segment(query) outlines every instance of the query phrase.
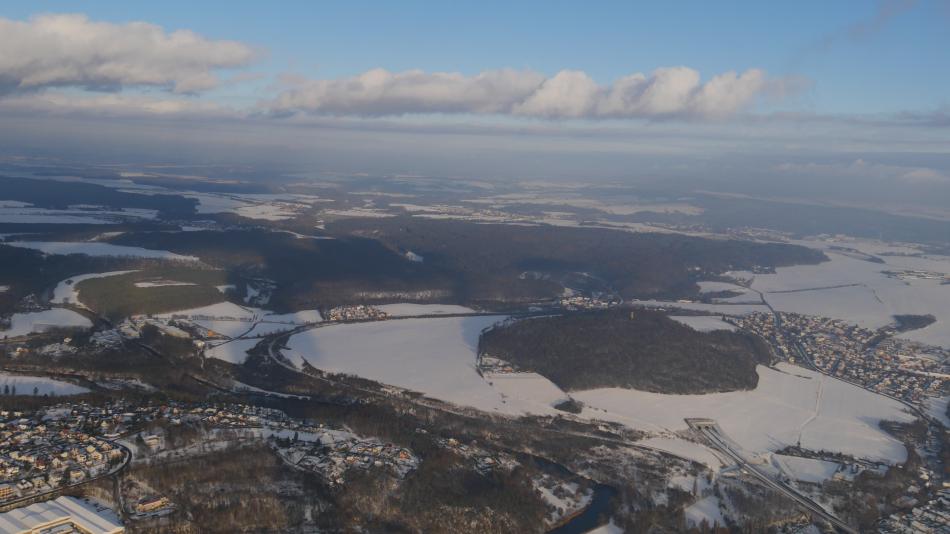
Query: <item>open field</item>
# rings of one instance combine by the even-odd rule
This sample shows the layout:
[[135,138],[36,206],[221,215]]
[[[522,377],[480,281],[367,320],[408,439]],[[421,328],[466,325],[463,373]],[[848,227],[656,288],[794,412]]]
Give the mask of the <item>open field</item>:
[[666,395],[626,389],[610,388],[576,392],[572,396],[586,404],[583,415],[620,422],[635,428],[658,431],[686,430],[685,418],[714,418],[724,431],[750,454],[760,454],[798,444],[812,450],[825,450],[891,463],[903,461],[907,453],[901,443],[878,427],[878,422],[884,420],[910,422],[914,419],[900,403],[843,382],[794,366],[779,364],[775,369],[758,366],[759,384],[754,390],[700,395]]

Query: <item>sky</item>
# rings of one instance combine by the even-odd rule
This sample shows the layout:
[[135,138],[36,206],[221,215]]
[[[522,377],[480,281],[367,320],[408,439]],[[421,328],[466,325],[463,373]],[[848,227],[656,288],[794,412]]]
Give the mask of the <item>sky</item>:
[[825,185],[836,194],[950,205],[950,0],[871,0],[848,2],[360,2],[110,2],[0,2],[0,156],[38,156],[106,162],[180,161],[243,164],[300,171],[577,180],[688,180],[701,187],[757,188],[779,194],[819,194]]

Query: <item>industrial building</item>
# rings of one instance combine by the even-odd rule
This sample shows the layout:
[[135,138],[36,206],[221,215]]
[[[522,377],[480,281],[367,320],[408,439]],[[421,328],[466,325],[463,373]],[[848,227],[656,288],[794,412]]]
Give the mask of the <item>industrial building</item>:
[[89,534],[119,534],[125,532],[125,528],[110,510],[97,510],[94,506],[76,498],[63,496],[51,501],[42,502],[19,508],[0,514],[0,532],[11,534],[39,534],[47,532]]

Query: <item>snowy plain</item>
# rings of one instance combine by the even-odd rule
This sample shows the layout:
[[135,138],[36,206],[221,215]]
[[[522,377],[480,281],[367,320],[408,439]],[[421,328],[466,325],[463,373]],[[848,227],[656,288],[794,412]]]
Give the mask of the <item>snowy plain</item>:
[[35,387],[37,395],[53,395],[60,396],[80,394],[90,392],[86,388],[67,382],[44,377],[20,375],[0,372],[0,389],[8,386],[12,389],[15,386],[17,395],[33,395]]
[[723,431],[750,455],[763,454],[800,443],[807,449],[834,451],[874,460],[892,463],[903,461],[906,455],[903,445],[877,426],[880,420],[909,422],[914,419],[900,403],[851,385],[805,369],[782,363],[773,368],[758,366],[759,382],[755,390],[699,395],[671,395],[616,388],[605,388],[571,393],[573,397],[586,405],[581,415],[619,422],[642,430],[664,432],[687,430],[686,418],[711,418],[717,420]]
[[283,353],[290,361],[306,361],[316,368],[332,373],[351,374],[403,388],[424,393],[434,398],[487,411],[513,414],[534,413],[556,413],[550,406],[550,390],[546,389],[543,397],[526,401],[513,397],[506,397],[478,374],[476,367],[477,343],[482,330],[502,320],[504,316],[462,317],[409,319],[334,325],[310,330],[291,336]]
[[281,331],[290,330],[298,326],[320,322],[322,318],[319,312],[315,310],[306,310],[285,314],[278,314],[259,308],[242,306],[229,302],[222,302],[212,305],[160,314],[155,316],[164,319],[169,319],[175,316],[183,316],[204,327],[230,338],[245,337],[258,337]]
[[10,328],[6,330],[0,329],[0,337],[16,337],[38,332],[42,332],[52,327],[79,328],[89,328],[93,326],[87,318],[71,310],[58,308],[48,310],[24,313],[17,313],[12,315]]
[[[950,347],[950,285],[934,279],[901,279],[891,273],[913,270],[923,270],[950,276],[950,257],[933,255],[907,256],[877,256],[885,263],[876,263],[828,248],[842,242],[809,240],[795,243],[823,249],[830,261],[815,265],[804,265],[778,268],[774,274],[758,274],[753,277],[751,288],[763,293],[765,298],[776,310],[811,315],[817,315],[839,319],[874,329],[892,323],[894,314],[934,315],[936,322],[924,328],[904,333],[900,337],[929,344]],[[878,242],[849,240],[843,244],[868,254],[892,248]]]
[[670,315],[669,318],[688,326],[693,329],[700,332],[707,332],[719,330],[724,330],[735,331],[736,327],[724,321],[718,316],[678,316]]
[[76,286],[81,282],[89,279],[109,277],[135,272],[130,269],[125,271],[115,271],[99,273],[92,273],[74,276],[58,283],[54,290],[51,302],[62,304],[81,304]]
[[432,315],[461,314],[475,313],[475,310],[461,305],[445,304],[422,304],[401,303],[397,304],[389,304],[375,306],[380,310],[393,317],[404,317],[409,316]]
[[124,246],[98,242],[64,242],[42,241],[9,241],[2,244],[9,246],[32,249],[48,254],[66,255],[71,254],[82,254],[90,256],[102,256],[131,257],[163,259],[182,261],[198,261],[197,257],[180,255],[167,251],[147,249],[139,247]]

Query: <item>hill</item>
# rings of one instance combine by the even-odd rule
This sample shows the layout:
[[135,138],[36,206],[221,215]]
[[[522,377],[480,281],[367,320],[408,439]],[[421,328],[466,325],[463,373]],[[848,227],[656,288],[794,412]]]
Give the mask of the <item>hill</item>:
[[758,381],[755,365],[769,362],[769,349],[762,340],[747,334],[727,331],[698,332],[657,312],[636,310],[633,320],[627,308],[604,311],[522,320],[489,330],[480,338],[479,353],[508,361],[523,369],[539,372],[564,390],[580,390],[609,387],[629,388],[660,393],[695,394],[755,388]]

